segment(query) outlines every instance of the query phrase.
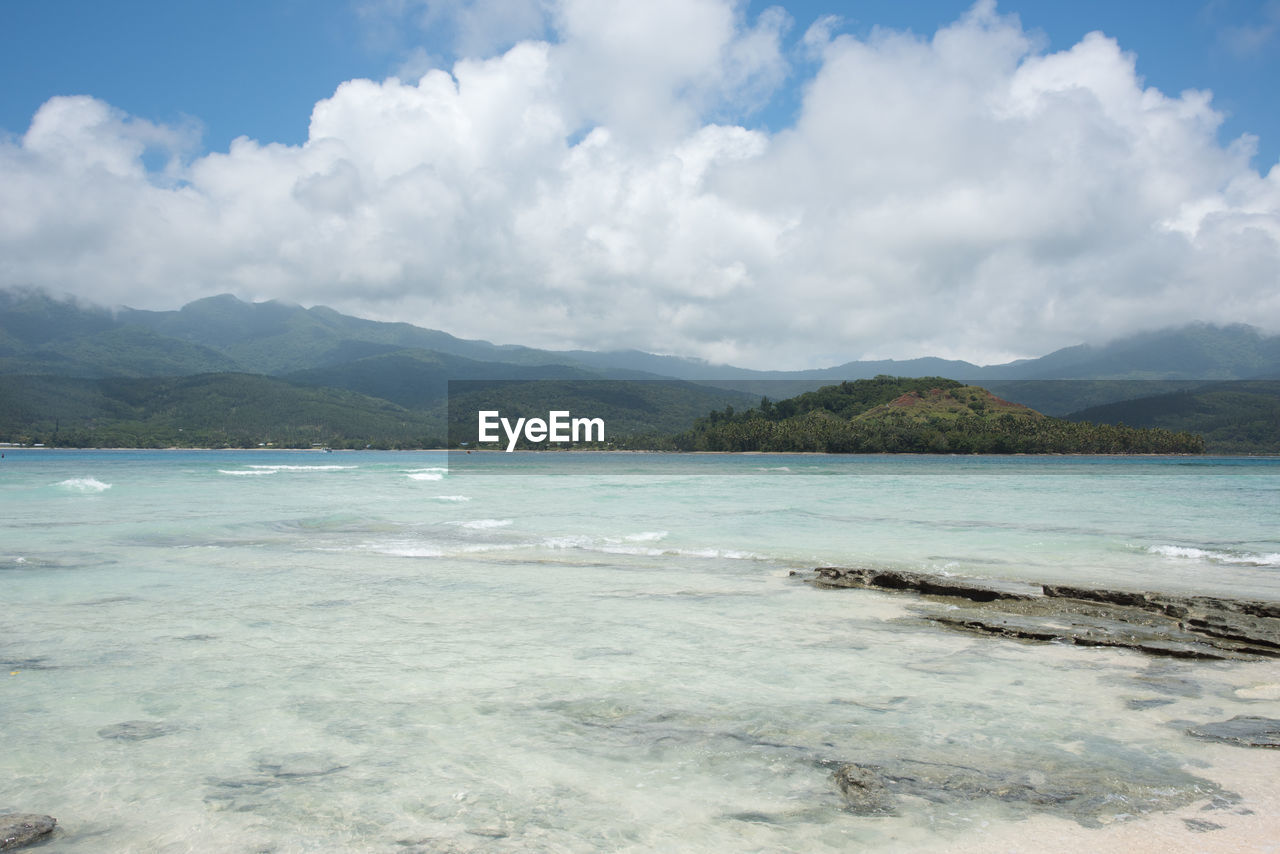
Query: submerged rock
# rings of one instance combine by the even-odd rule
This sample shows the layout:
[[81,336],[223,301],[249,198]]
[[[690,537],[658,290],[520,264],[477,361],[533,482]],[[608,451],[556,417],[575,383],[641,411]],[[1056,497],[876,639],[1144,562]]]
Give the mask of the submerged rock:
[[1195,659],[1251,659],[1280,656],[1280,603],[1050,585],[1037,588],[987,580],[977,581],[902,571],[858,568],[821,567],[807,582],[822,588],[863,588],[916,593],[926,601],[945,601],[950,607],[921,612],[926,619],[952,629],[1030,641],[1127,648],[1151,655]]
[[313,753],[296,753],[280,756],[259,757],[258,770],[277,779],[290,779],[320,777],[335,773],[348,767],[327,754]]
[[877,770],[854,763],[850,763],[842,766],[834,772],[833,777],[850,811],[860,815],[868,815],[888,813],[892,812],[892,801],[885,780]]
[[1226,721],[1207,723],[1187,730],[1188,734],[1203,739],[1250,747],[1280,748],[1280,719],[1255,716],[1242,716],[1238,715]]
[[920,801],[946,806],[986,801],[998,803],[1014,815],[1051,814],[1090,827],[1155,811],[1174,809],[1208,798],[1219,797],[1228,803],[1236,797],[1210,781],[1194,776],[1174,764],[1153,763],[1121,750],[1110,761],[1051,754],[1017,759],[982,756],[927,759],[898,755],[839,765],[832,778],[850,812],[860,815],[882,815],[919,807]]
[[132,720],[114,724],[100,729],[96,732],[101,738],[128,741],[141,741],[161,737],[176,732],[180,728],[175,725],[157,721]]
[[0,815],[0,850],[7,850],[17,848],[49,834],[53,831],[57,823],[55,818],[46,815],[13,813]]

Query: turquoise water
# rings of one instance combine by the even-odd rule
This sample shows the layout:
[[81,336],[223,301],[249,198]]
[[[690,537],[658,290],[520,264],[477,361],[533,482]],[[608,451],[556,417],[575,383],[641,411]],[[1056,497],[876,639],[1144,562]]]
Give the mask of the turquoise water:
[[996,798],[916,802],[890,815],[857,816],[844,809],[830,772],[847,761],[988,763],[1017,776],[1055,767],[1108,779],[1149,780],[1150,790],[1223,786],[1241,809],[1211,816],[1227,832],[1247,833],[1273,805],[1277,760],[1187,738],[1179,722],[1250,714],[1280,717],[1280,676],[1275,665],[1164,662],[1121,651],[1033,645],[955,635],[913,618],[911,598],[868,591],[816,591],[788,574],[825,564],[882,566],[1032,582],[1059,581],[1280,600],[1280,459],[937,458],[510,454],[499,473],[462,472],[441,453],[22,451],[0,461],[0,651],[5,749],[0,756],[0,809],[55,814],[63,828],[56,851],[775,851],[979,849],[1048,820],[1057,834],[1100,834],[1157,818],[1142,798],[1095,809],[1083,823]]

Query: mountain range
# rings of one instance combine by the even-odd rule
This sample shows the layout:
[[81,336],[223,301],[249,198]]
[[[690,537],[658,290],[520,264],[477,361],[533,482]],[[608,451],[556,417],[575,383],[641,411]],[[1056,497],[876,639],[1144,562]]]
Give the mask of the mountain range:
[[[316,394],[332,392],[334,411],[367,408],[400,423],[420,440],[441,425],[450,380],[661,380],[678,391],[682,414],[696,407],[688,385],[702,386],[707,410],[793,396],[834,382],[883,376],[943,376],[983,386],[1005,397],[1055,416],[1170,393],[1186,395],[1211,381],[1280,379],[1280,338],[1249,326],[1195,325],[1131,336],[1105,344],[1067,347],[1038,358],[987,366],[935,358],[851,362],[826,368],[795,371],[762,371],[638,351],[556,351],[458,338],[442,331],[352,317],[323,306],[309,308],[276,301],[249,303],[228,295],[205,298],[170,311],[109,308],[52,296],[39,290],[0,290],[0,400],[9,415],[0,415],[0,428],[33,423],[48,412],[63,412],[70,421],[53,417],[51,426],[154,415],[154,403],[127,403],[196,387],[171,380],[205,375],[256,376],[255,396],[269,386],[279,400],[294,399],[301,412],[319,404]],[[1249,393],[1269,395],[1265,382]]]
[[57,299],[39,290],[0,290],[0,373],[35,373],[85,377],[178,375],[232,371],[281,376],[414,351],[417,362],[464,373],[492,370],[475,364],[501,365],[504,372],[555,366],[613,378],[671,378],[696,381],[727,380],[845,380],[887,375],[914,376],[939,375],[969,381],[1073,379],[1144,380],[1235,380],[1280,378],[1280,338],[1246,325],[1216,326],[1201,324],[1131,336],[1102,345],[1083,344],[1060,349],[1039,358],[986,366],[931,357],[902,360],[854,361],[826,368],[794,371],[762,371],[638,351],[553,351],[458,338],[441,331],[353,317],[323,306],[307,307],[275,301],[248,303],[228,294],[194,301],[177,310],[159,311],[104,307]]

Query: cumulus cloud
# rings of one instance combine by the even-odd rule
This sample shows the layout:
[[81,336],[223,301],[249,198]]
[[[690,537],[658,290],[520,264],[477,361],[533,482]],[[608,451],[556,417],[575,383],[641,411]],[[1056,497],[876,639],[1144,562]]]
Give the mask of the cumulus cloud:
[[24,137],[0,143],[0,285],[38,285],[104,302],[167,308],[213,292],[323,304],[365,316],[403,320],[463,335],[538,346],[631,347],[762,367],[808,367],[863,357],[939,355],[994,361],[1142,329],[1198,320],[1280,325],[1280,167],[1262,175],[1251,168],[1252,139],[1221,145],[1210,93],[1190,91],[1174,96],[1144,86],[1133,55],[1097,32],[1054,54],[987,1],[930,37],[880,30],[863,39],[838,34],[826,19],[801,37],[814,66],[794,125],[771,134],[751,127],[751,117],[794,72],[783,40],[792,22],[778,9],[749,20],[739,6],[719,0],[644,3],[564,0],[538,9],[551,35],[405,79],[348,81],[313,108],[308,141],[296,147],[238,138],[228,151],[192,156],[191,130],[150,124],[88,97],[55,97],[40,109]]

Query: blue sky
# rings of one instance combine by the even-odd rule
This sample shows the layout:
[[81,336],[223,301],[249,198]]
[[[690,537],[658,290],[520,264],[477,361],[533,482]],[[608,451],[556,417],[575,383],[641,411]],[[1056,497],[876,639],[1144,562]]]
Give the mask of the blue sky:
[[[396,73],[414,48],[422,47],[446,65],[456,56],[457,28],[443,15],[428,27],[406,25],[412,16],[381,17],[356,0],[225,0],[216,3],[77,0],[5,0],[0,31],[0,128],[21,134],[38,107],[53,95],[91,94],[140,117],[171,122],[188,116],[202,123],[204,148],[223,151],[236,136],[293,144],[305,141],[311,106],[346,80],[358,77],[379,79]],[[1266,168],[1280,158],[1280,110],[1274,81],[1280,80],[1280,4],[1272,0],[1058,1],[1006,3],[999,10],[1018,14],[1024,26],[1043,33],[1051,50],[1069,47],[1090,31],[1100,30],[1134,53],[1147,84],[1173,94],[1192,88],[1212,90],[1215,108],[1227,115],[1221,133],[1226,140],[1247,133],[1260,137],[1256,165]],[[783,6],[794,21],[788,38],[793,44],[813,21],[830,14],[842,17],[842,30],[863,36],[876,26],[930,33],[960,16],[972,3],[956,0],[777,3],[753,0],[744,11],[751,18],[770,6]],[[775,107],[753,118],[776,128],[790,122],[802,77],[797,74],[777,96]]]
[[35,286],[110,304],[168,308],[214,292],[324,304],[368,317],[403,320],[471,337],[540,346],[633,347],[764,367],[807,367],[858,358],[944,355],[991,362],[1150,328],[1198,321],[1249,322],[1280,331],[1280,109],[1280,0],[1174,0],[1170,2],[771,2],[719,0],[305,0],[196,2],[5,0],[0,18],[0,287]]

